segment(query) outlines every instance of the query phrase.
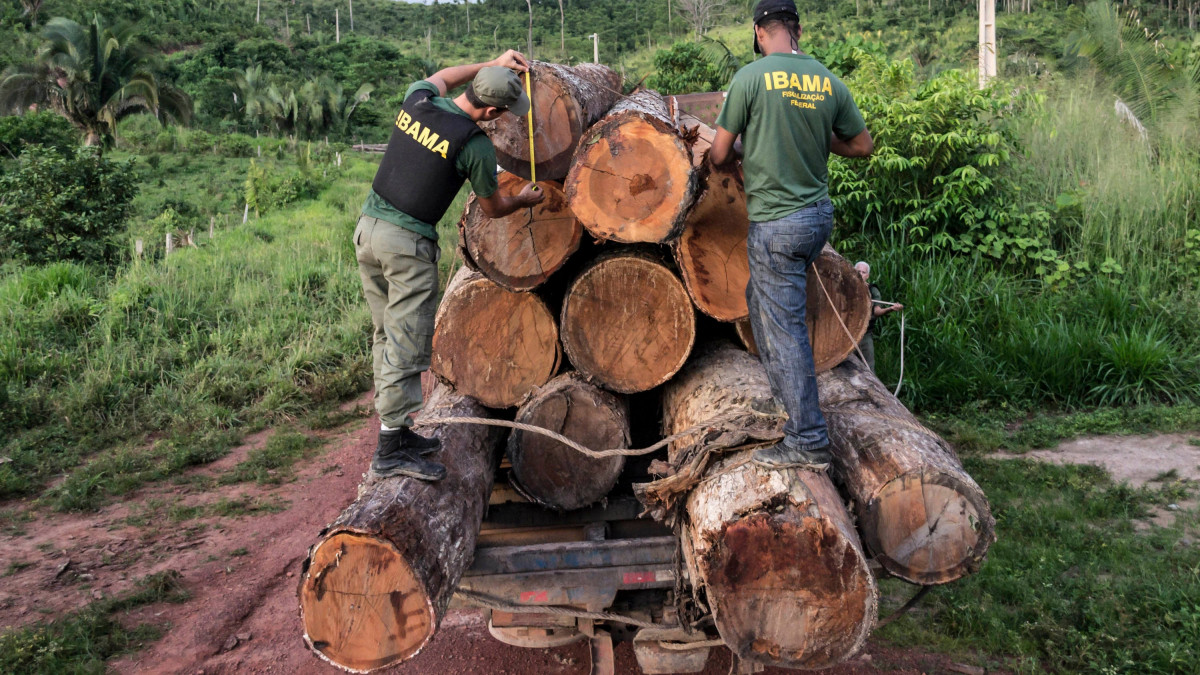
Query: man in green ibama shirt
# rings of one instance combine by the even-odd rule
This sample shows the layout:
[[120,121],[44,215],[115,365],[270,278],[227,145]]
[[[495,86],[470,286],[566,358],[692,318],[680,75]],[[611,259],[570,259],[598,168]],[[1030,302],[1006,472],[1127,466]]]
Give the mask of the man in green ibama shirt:
[[834,208],[829,198],[827,160],[830,152],[849,157],[866,157],[873,151],[873,141],[846,85],[811,56],[799,51],[800,17],[792,0],[760,0],[754,11],[754,51],[765,56],[739,70],[731,83],[709,156],[713,165],[724,165],[736,157],[735,140],[741,135],[747,204],[751,224],[748,239],[750,274],[747,296],[753,333],[774,394],[789,415],[781,442],[756,452],[754,462],[775,469],[798,467],[816,471],[824,470],[830,462],[828,431],[818,404],[815,372],[805,317],[807,268],[819,254],[832,230]]

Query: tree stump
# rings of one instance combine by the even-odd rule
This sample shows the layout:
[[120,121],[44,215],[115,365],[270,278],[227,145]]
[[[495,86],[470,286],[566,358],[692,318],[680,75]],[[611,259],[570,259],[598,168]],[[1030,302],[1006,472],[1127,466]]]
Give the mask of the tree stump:
[[510,292],[464,266],[452,279],[448,285],[437,313],[431,367],[435,375],[461,393],[471,396],[490,407],[503,408],[519,405],[534,389],[550,380],[558,369],[560,358],[557,327],[553,316],[542,300],[535,294]]
[[[539,286],[564,264],[579,247],[583,229],[571,211],[561,187],[549,182],[539,182],[546,195],[544,201],[534,207],[520,209],[505,217],[492,219],[484,214],[473,193],[469,199],[459,226],[461,243],[465,250],[464,258],[469,265],[491,280],[510,291],[527,291]],[[500,193],[509,197],[516,194],[529,182],[512,173],[504,172],[498,176]]]
[[723,641],[741,659],[787,668],[821,669],[843,662],[861,649],[876,620],[878,592],[850,517],[830,479],[825,474],[799,470],[767,470],[749,462],[754,449],[780,437],[783,419],[760,362],[727,343],[696,358],[663,390],[664,434],[678,433],[711,419],[739,416],[722,430],[695,433],[669,446],[669,456],[676,473],[639,492],[654,508],[675,508],[682,497],[687,516],[681,533],[684,555],[695,588],[702,589]]
[[[581,136],[619,100],[622,86],[621,76],[606,66],[584,63],[573,67],[537,61],[531,63],[533,78],[531,85],[534,120],[534,147],[538,180],[562,181],[569,171],[573,154]],[[507,113],[496,120],[478,125],[487,133],[496,149],[498,163],[507,171],[530,181],[529,131],[527,118]]]
[[[625,457],[591,458],[545,435],[514,429],[508,438],[507,451],[517,489],[535,502],[557,510],[566,510],[582,508],[601,500],[612,490],[625,464]],[[628,410],[625,400],[588,383],[576,373],[568,373],[557,377],[535,391],[530,399],[517,412],[516,421],[555,431],[593,450],[603,450],[628,447],[630,438]]]
[[644,89],[620,101],[581,140],[564,184],[572,209],[585,228],[598,238],[628,243],[645,242],[660,243],[672,241],[682,232],[688,212],[697,197],[698,181],[690,146],[676,130],[661,95]]
[[[358,499],[321,533],[321,540],[311,548],[300,578],[299,598],[305,643],[322,659],[352,672],[369,672],[402,662],[417,654],[436,632],[463,572],[469,567],[498,462],[501,432],[498,428],[475,425],[433,426],[433,433],[443,444],[436,458],[447,466],[447,476],[438,483],[403,477],[376,479],[371,473],[360,487]],[[418,419],[427,421],[450,416],[489,417],[489,411],[472,399],[455,394],[444,385],[437,386]]]
[[936,434],[923,426],[855,355],[817,378],[821,405],[828,424],[834,460],[833,469],[854,501],[866,548],[888,572],[913,583],[929,585],[951,582],[979,569],[995,536],[995,523],[983,491],[965,471],[952,448]]
[[695,339],[695,314],[683,284],[667,265],[650,253],[638,251],[602,255],[587,265],[568,287],[562,306],[561,319],[563,348],[577,370],[611,390],[629,394],[647,390],[666,382],[685,364]]

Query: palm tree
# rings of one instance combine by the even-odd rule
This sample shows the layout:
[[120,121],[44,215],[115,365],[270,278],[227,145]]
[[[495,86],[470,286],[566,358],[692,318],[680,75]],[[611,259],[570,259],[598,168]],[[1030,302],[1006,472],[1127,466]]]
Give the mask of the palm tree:
[[113,137],[117,122],[130,115],[148,111],[161,119],[165,117],[180,121],[189,120],[191,113],[190,100],[183,92],[160,79],[161,63],[159,56],[134,34],[134,27],[126,23],[108,27],[98,15],[85,26],[64,18],[54,18],[47,23],[42,32],[44,43],[31,63],[10,68],[0,75],[0,110],[19,114],[35,106],[49,106],[83,132],[88,145],[108,144]]

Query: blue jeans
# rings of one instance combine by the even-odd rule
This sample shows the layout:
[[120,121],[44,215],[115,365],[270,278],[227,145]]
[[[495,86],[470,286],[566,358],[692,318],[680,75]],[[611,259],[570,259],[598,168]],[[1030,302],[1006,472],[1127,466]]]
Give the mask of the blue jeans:
[[790,416],[784,427],[784,443],[787,447],[808,450],[822,448],[829,444],[826,422],[819,408],[815,371],[806,320],[806,270],[816,259],[832,231],[834,208],[829,199],[824,199],[776,221],[751,222],[748,239],[750,278],[746,291],[751,325],[760,356],[768,375],[773,394]]

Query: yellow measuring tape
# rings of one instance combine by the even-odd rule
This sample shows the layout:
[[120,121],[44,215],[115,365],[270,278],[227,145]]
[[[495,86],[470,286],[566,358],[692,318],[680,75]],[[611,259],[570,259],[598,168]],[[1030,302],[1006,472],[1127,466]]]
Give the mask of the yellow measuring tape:
[[531,182],[536,183],[536,168],[534,144],[534,124],[532,100],[531,85],[532,72],[529,69],[526,73],[525,84],[526,91],[530,104],[528,115],[528,126],[530,157],[530,166]]

